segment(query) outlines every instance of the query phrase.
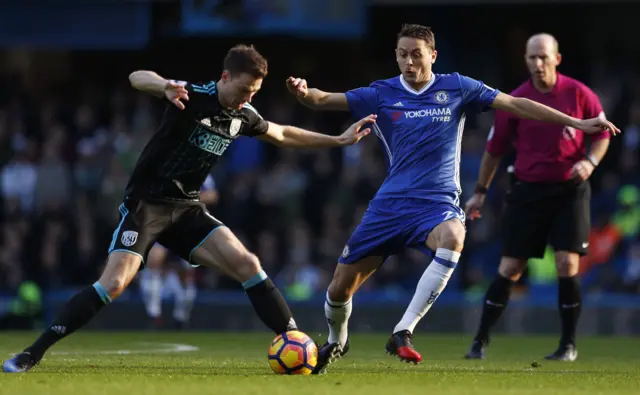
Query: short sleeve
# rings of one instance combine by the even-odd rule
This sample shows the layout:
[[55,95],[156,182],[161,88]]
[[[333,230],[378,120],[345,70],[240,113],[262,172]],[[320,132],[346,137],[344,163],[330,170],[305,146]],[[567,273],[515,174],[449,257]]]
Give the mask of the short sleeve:
[[487,152],[493,156],[501,156],[507,153],[516,134],[517,128],[517,118],[513,115],[507,112],[501,110],[497,110],[495,116],[494,124],[489,134],[486,149]]
[[252,137],[254,137],[266,134],[269,126],[268,122],[264,120],[257,110],[254,107],[247,103],[244,103],[243,110],[247,116],[248,120],[248,124],[247,127],[243,128],[241,134]]
[[463,103],[473,108],[478,111],[485,111],[489,110],[499,92],[499,91],[486,85],[482,82],[465,76],[459,75],[462,92]]
[[[583,119],[597,118],[596,117],[606,118],[603,108],[599,99],[597,95],[593,91],[586,87],[582,88],[582,93],[581,97],[582,99],[581,106],[582,104]],[[591,141],[593,141],[610,138],[610,135],[608,131],[604,131],[597,134],[590,135]]]
[[378,114],[378,92],[376,88],[370,87],[361,87],[349,91],[345,93],[350,111],[353,117],[359,119],[371,114]]

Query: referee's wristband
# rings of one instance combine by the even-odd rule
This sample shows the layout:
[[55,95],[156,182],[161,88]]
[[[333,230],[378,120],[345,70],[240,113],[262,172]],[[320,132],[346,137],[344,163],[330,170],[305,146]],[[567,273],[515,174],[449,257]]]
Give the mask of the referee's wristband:
[[475,194],[487,194],[488,190],[489,189],[479,184],[476,184],[474,191]]
[[594,167],[594,168],[598,166],[599,163],[598,162],[592,155],[586,155],[585,157]]

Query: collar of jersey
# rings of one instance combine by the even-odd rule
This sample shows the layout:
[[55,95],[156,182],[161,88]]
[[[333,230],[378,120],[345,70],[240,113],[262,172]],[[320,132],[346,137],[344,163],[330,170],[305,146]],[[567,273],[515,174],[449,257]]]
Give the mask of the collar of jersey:
[[220,113],[224,115],[225,119],[228,119],[240,116],[242,114],[242,110],[233,109],[227,108],[225,108],[221,106],[221,110]]
[[428,83],[422,88],[418,91],[414,89],[407,83],[402,74],[400,76],[400,80],[401,84],[404,88],[406,90],[411,93],[416,95],[420,95],[424,93],[432,86],[435,81],[436,77],[436,73],[432,73],[432,77]]
[[219,107],[221,110],[219,111],[225,115],[225,116],[230,117],[236,116],[240,114],[242,110],[238,110],[225,107],[222,104],[219,96],[220,92],[218,89],[218,83],[214,81],[212,81],[215,85],[215,97],[217,101]]

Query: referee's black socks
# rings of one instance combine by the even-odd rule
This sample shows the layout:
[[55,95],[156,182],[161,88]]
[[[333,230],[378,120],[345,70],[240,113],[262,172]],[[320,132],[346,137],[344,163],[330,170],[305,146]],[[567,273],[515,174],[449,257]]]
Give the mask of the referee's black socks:
[[562,332],[560,344],[565,345],[570,344],[575,345],[577,324],[581,313],[582,303],[581,287],[577,277],[562,277],[558,278],[558,305],[560,313]]
[[293,316],[286,302],[281,293],[264,271],[261,271],[253,277],[242,284],[257,314],[264,324],[277,334],[297,329]]
[[490,331],[499,319],[505,310],[509,300],[513,283],[510,279],[505,278],[499,274],[498,274],[488,289],[484,300],[482,317],[478,331],[474,340],[487,344],[489,340],[489,335]]
[[110,297],[100,283],[96,282],[92,286],[88,286],[72,297],[62,309],[50,325],[31,346],[24,350],[30,352],[34,359],[39,360],[50,347],[63,338],[69,335],[87,324],[99,311],[103,307],[111,301]]

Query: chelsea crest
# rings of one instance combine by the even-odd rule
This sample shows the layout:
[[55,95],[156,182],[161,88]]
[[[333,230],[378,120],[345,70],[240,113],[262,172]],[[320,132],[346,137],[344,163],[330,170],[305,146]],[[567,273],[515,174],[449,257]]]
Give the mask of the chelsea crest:
[[437,103],[442,104],[443,104],[449,101],[449,94],[445,91],[439,91],[434,94],[434,99]]

